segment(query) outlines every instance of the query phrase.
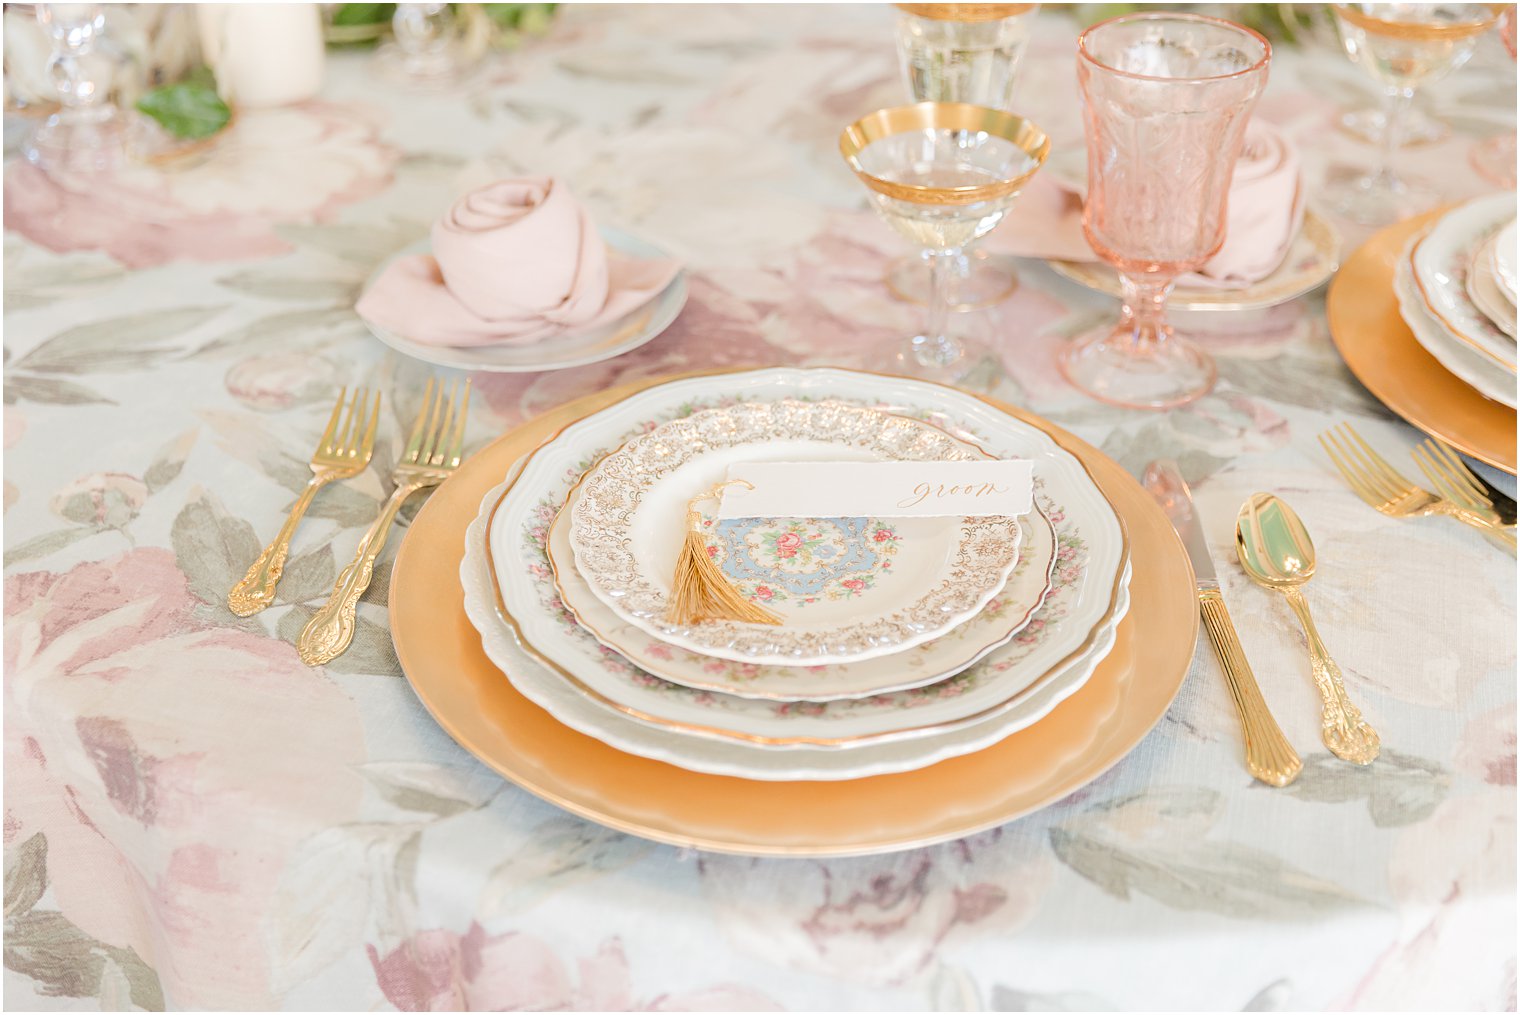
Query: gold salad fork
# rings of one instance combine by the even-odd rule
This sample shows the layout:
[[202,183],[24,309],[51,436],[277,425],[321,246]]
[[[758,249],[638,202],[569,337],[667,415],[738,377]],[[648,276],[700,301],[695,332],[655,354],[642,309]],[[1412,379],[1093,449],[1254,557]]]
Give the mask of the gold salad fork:
[[1493,528],[1485,532],[1489,537],[1514,551],[1517,545],[1514,527],[1504,525],[1491,499],[1475,475],[1455,452],[1442,442],[1428,438],[1412,451],[1412,455],[1421,470],[1443,496],[1462,507],[1493,519]]
[[[227,601],[230,611],[239,616],[251,616],[271,605],[289,553],[291,539],[300,521],[319,490],[332,481],[351,478],[361,473],[371,461],[382,395],[376,391],[371,402],[367,388],[356,389],[344,414],[346,388],[340,391],[325,430],[310,461],[313,474],[274,540],[265,547],[243,577],[229,592]],[[363,420],[368,407],[368,421]]]
[[1418,486],[1399,473],[1354,431],[1348,423],[1319,435],[1320,442],[1343,477],[1358,496],[1381,513],[1396,518],[1420,517],[1435,514],[1448,516],[1514,546],[1514,534],[1504,530],[1491,506],[1485,511],[1466,506],[1443,495],[1434,494]]
[[471,382],[465,381],[462,400],[458,399],[459,387],[456,382],[445,403],[443,385],[430,379],[408,443],[391,475],[396,487],[381,513],[361,539],[354,559],[340,574],[326,603],[309,621],[297,641],[298,652],[307,665],[319,665],[330,661],[345,651],[355,634],[357,602],[372,580],[374,562],[383,547],[388,530],[404,501],[414,492],[440,484],[461,462]]

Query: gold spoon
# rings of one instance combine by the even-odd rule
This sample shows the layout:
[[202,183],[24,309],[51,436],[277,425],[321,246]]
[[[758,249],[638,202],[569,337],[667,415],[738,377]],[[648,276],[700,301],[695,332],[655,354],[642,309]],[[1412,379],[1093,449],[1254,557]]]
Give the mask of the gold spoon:
[[1287,504],[1272,494],[1258,493],[1248,498],[1238,515],[1236,531],[1237,554],[1243,568],[1252,581],[1283,594],[1304,628],[1312,663],[1313,678],[1322,700],[1322,739],[1331,752],[1342,759],[1363,765],[1371,763],[1379,753],[1380,741],[1377,733],[1363,720],[1358,709],[1348,699],[1339,668],[1331,658],[1316,629],[1301,588],[1313,575],[1316,562],[1314,547],[1301,520]]

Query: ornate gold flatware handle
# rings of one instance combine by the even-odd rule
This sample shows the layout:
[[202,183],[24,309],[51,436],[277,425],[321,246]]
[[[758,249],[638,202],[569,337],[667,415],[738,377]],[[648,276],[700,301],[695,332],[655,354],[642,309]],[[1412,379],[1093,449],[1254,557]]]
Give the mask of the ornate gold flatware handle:
[[1370,764],[1380,753],[1379,735],[1363,719],[1359,711],[1348,699],[1339,668],[1331,658],[1317,631],[1304,596],[1297,588],[1286,588],[1283,592],[1304,629],[1311,658],[1313,678],[1322,700],[1322,739],[1331,752],[1342,759],[1363,765]]
[[381,514],[364,534],[353,561],[341,572],[327,601],[310,620],[298,638],[297,647],[302,660],[312,666],[325,664],[344,652],[354,637],[358,600],[371,582],[375,560],[383,547],[388,530],[404,500],[414,492],[437,483],[433,482],[414,483],[396,487]]
[[236,616],[246,617],[258,613],[273,603],[278,582],[283,572],[294,532],[316,493],[336,476],[330,473],[314,475],[307,484],[276,537],[262,551],[243,577],[228,594],[228,607]]
[[1278,787],[1286,786],[1296,779],[1302,768],[1302,761],[1272,716],[1251,670],[1220,592],[1217,588],[1199,588],[1198,594],[1203,622],[1225,674],[1226,680],[1240,718],[1244,740],[1246,764],[1252,775],[1261,782]]

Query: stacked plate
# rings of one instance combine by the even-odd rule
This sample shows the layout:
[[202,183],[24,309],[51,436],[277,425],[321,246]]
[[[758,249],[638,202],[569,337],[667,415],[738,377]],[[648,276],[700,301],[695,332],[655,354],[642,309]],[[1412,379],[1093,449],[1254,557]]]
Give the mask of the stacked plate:
[[[1117,513],[1081,464],[1042,431],[971,396],[910,380],[831,370],[773,369],[671,382],[640,392],[580,420],[545,442],[485,497],[468,532],[461,570],[466,614],[503,678],[562,723],[621,751],[704,773],[771,781],[842,780],[909,771],[984,748],[1038,722],[1083,685],[1110,649],[1129,603],[1128,545]],[[1035,465],[1035,510],[1023,517],[767,519],[703,519],[707,550],[731,583],[783,619],[776,626],[719,621],[682,625],[665,619],[671,580],[687,527],[687,503],[741,462],[972,460],[991,457],[1028,459]]]
[[1396,266],[1394,283],[1400,314],[1418,341],[1445,368],[1487,398],[1514,409],[1516,405],[1516,312],[1517,298],[1516,205],[1515,194],[1497,194],[1470,202],[1444,215],[1410,240]]

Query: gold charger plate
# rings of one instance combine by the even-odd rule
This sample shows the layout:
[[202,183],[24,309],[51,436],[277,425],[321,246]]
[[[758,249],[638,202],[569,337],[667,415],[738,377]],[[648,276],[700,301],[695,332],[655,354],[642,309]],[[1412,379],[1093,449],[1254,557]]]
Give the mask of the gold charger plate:
[[1442,217],[1445,208],[1398,223],[1378,232],[1346,260],[1328,291],[1327,312],[1332,339],[1350,370],[1379,401],[1417,428],[1482,461],[1512,474],[1516,472],[1516,411],[1485,397],[1446,369],[1418,343],[1400,314],[1393,284],[1396,266],[1409,239]]
[[390,623],[398,658],[416,694],[439,724],[462,746],[511,782],[562,808],[603,825],[665,843],[744,855],[830,856],[870,854],[933,844],[999,825],[1068,795],[1101,774],[1131,750],[1164,714],[1189,670],[1199,621],[1191,568],[1172,526],[1146,492],[1114,462],[1070,434],[989,398],[991,405],[1044,428],[1056,442],[1081,459],[1128,527],[1134,590],[1131,609],[1118,628],[1116,645],[1085,686],[1042,721],[993,746],[916,771],[841,782],[763,782],[697,773],[616,750],[562,725],[521,695],[487,658],[465,613],[459,575],[465,529],[476,516],[484,494],[503,479],[517,459],[572,422],[669,377],[588,395],[513,429],[476,454],[433,493],[409,529],[396,557],[390,591]]

